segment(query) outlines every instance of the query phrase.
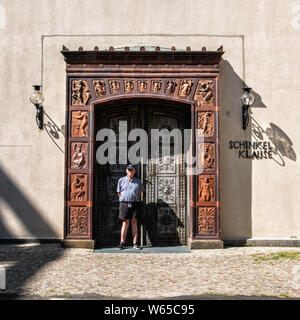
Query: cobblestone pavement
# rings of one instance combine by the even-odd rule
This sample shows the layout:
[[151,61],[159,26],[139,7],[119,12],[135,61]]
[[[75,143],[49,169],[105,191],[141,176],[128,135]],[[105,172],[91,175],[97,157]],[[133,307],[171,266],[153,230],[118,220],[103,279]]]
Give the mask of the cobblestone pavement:
[[208,294],[291,297],[300,298],[300,260],[282,259],[262,261],[256,260],[253,254],[262,253],[266,254],[281,251],[293,251],[300,252],[300,248],[265,248],[251,247],[231,248],[215,250],[196,250],[191,253],[171,254],[121,254],[95,253],[91,250],[81,249],[63,249],[57,245],[45,244],[41,245],[0,245],[0,265],[5,266],[7,282],[6,290],[0,290],[0,293],[11,294],[46,296],[97,295],[125,298],[156,298]]

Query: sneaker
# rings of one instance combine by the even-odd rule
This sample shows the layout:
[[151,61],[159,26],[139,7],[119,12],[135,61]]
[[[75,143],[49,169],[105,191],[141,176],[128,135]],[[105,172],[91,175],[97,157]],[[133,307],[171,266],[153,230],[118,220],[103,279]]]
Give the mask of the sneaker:
[[120,242],[120,245],[119,243],[118,247],[120,250],[125,249],[125,247],[124,243]]
[[140,249],[140,246],[137,244],[133,244],[133,248],[136,249]]

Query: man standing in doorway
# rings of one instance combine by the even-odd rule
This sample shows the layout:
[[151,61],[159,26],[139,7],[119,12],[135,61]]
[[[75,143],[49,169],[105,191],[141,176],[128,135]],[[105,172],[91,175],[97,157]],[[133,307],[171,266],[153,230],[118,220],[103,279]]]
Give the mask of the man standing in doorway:
[[121,238],[120,243],[118,247],[122,250],[125,246],[125,242],[130,219],[131,221],[133,241],[133,248],[140,249],[137,243],[138,231],[137,225],[137,221],[139,213],[140,205],[141,193],[144,192],[144,187],[140,179],[135,176],[136,171],[133,165],[128,165],[126,169],[126,176],[121,178],[118,180],[117,191],[119,199],[119,219],[122,219]]

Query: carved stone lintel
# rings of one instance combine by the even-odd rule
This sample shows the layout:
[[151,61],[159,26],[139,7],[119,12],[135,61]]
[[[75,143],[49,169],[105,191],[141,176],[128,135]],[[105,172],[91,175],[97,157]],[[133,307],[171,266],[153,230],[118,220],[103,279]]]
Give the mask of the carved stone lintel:
[[215,165],[215,148],[214,143],[200,143],[198,146],[198,163],[200,166],[198,167],[203,167],[206,169],[214,169]]
[[134,89],[134,81],[132,80],[124,80],[124,83],[125,93],[132,93]]
[[198,179],[198,201],[203,202],[214,202],[215,200],[215,179],[213,175],[200,175]]
[[69,234],[72,235],[81,235],[88,234],[88,211],[87,207],[79,206],[72,206],[70,207],[69,226]]
[[214,112],[198,112],[198,127],[199,131],[198,132],[198,136],[204,135],[205,137],[209,137],[214,135]]
[[214,101],[214,81],[212,80],[200,80],[198,83],[194,98],[197,102],[198,107],[203,106],[214,106],[215,102]]
[[161,90],[162,82],[163,81],[157,80],[152,80],[151,85],[151,90],[153,93],[157,93]]
[[87,199],[87,175],[85,174],[71,174],[70,179],[71,186],[70,195],[70,200],[73,201],[86,201]]
[[111,80],[109,81],[111,94],[120,94],[120,82],[116,80]]
[[138,83],[138,91],[141,92],[146,92],[147,88],[147,81],[145,80],[139,80]]
[[197,227],[197,231],[198,235],[215,235],[216,233],[216,223],[215,208],[213,207],[200,207],[198,208]]
[[88,101],[90,100],[91,96],[88,86],[87,81],[83,80],[73,80],[72,83],[72,105],[87,105]]
[[87,136],[88,134],[88,112],[86,111],[74,111],[72,112],[72,116],[71,135],[74,137],[80,137]]
[[71,168],[74,169],[86,169],[88,166],[88,144],[86,143],[72,143],[71,146]]
[[106,91],[105,82],[102,80],[97,80],[93,81],[94,88],[96,93],[96,95],[98,99],[106,95]]
[[180,84],[179,91],[179,96],[186,97],[191,93],[191,89],[193,84],[193,81],[191,80],[182,80]]

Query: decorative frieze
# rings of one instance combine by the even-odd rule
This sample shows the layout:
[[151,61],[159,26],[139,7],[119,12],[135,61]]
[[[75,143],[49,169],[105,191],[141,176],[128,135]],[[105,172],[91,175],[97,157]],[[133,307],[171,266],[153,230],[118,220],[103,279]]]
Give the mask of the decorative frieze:
[[79,206],[71,206],[70,208],[69,221],[69,234],[72,235],[83,235],[88,234],[88,209],[87,207]]
[[175,90],[176,86],[177,85],[175,81],[168,80],[166,81],[165,92],[167,94],[173,94]]
[[200,175],[198,178],[198,201],[203,202],[214,202],[215,200],[215,179],[213,175]]
[[116,95],[116,94],[120,94],[120,82],[116,80],[110,80],[109,82],[110,86],[110,90],[111,94]]
[[214,112],[198,112],[198,136],[204,135],[202,136],[206,137],[210,137],[214,135]]
[[214,106],[214,81],[212,80],[200,80],[198,83],[195,94],[194,99],[195,100],[197,101],[197,105],[198,107],[205,106]]
[[198,235],[215,235],[216,233],[216,221],[215,208],[213,207],[200,207],[198,208],[197,227],[197,231]]
[[91,96],[88,86],[87,81],[83,80],[73,80],[72,83],[72,94],[71,92],[72,100],[72,105],[87,105],[88,101],[90,100]]
[[133,92],[134,88],[134,81],[132,80],[124,80],[124,84],[125,92],[126,94],[131,93]]
[[198,162],[200,165],[200,167],[204,167],[204,169],[214,169],[215,165],[215,148],[214,143],[201,143],[199,144],[198,145]]
[[87,175],[85,174],[71,174],[70,177],[71,188],[70,191],[70,200],[73,201],[86,201],[87,199]]
[[182,80],[180,84],[179,91],[179,96],[183,97],[187,97],[191,92],[192,84],[193,86],[193,81],[191,80]]
[[105,82],[102,80],[97,80],[93,81],[94,88],[96,93],[97,99],[98,99],[106,95],[106,91]]
[[146,92],[147,88],[147,81],[145,80],[139,80],[138,83],[138,91],[142,93]]
[[86,111],[74,111],[72,112],[71,135],[73,137],[81,137],[88,136],[88,112]]
[[88,144],[86,143],[71,143],[71,168],[74,169],[86,169],[88,166]]
[[157,80],[152,80],[151,83],[151,90],[153,93],[157,93],[161,90],[162,82],[163,81]]

